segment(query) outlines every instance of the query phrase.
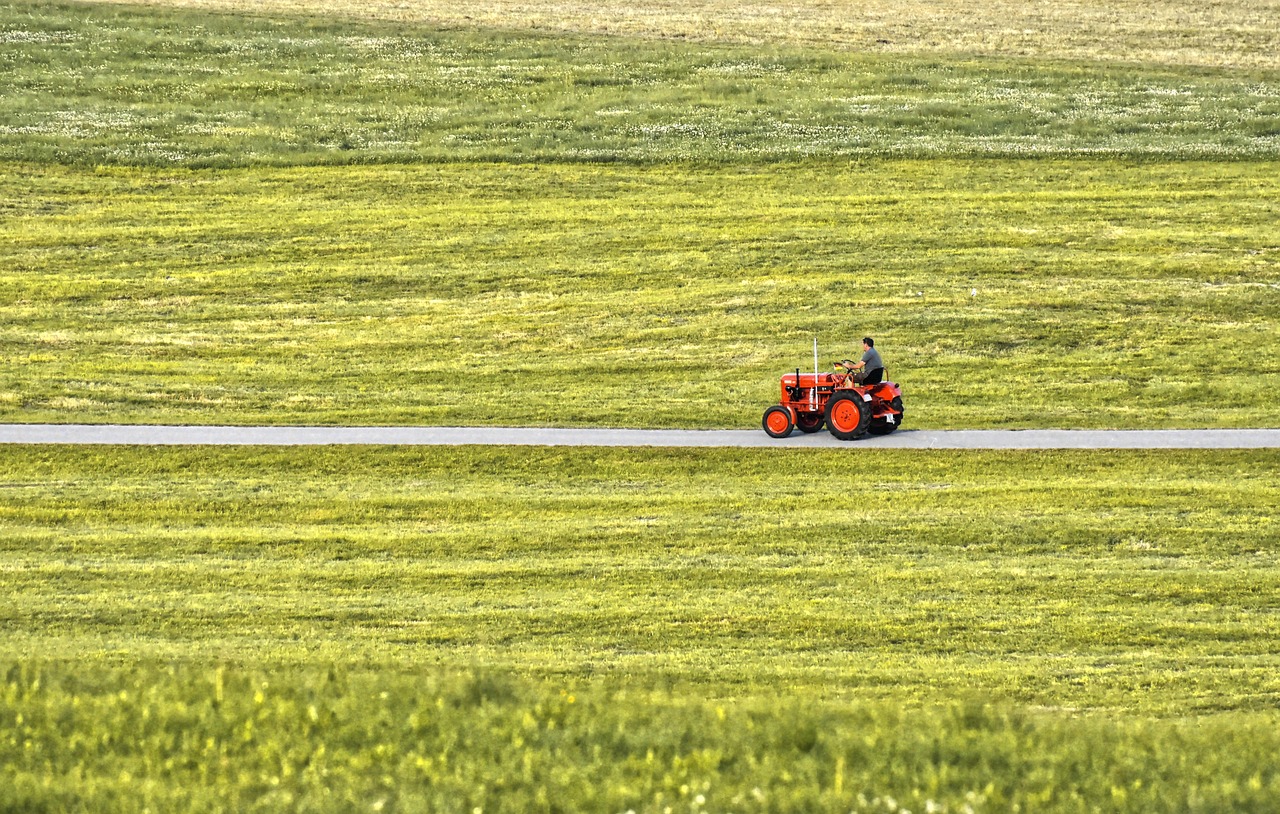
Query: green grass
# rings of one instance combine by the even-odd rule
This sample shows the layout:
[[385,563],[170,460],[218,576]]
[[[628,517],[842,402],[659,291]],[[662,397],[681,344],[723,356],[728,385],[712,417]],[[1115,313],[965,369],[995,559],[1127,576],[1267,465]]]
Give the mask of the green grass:
[[90,4],[8,3],[0,7],[0,159],[0,421],[509,424],[754,427],[783,370],[809,365],[814,334],[830,359],[856,354],[861,335],[878,336],[892,375],[905,386],[911,426],[1275,426],[1277,311],[1276,75],[1273,70],[864,53],[812,47],[669,42],[302,17],[238,16]]
[[904,386],[911,427],[1127,427],[1276,426],[1280,297],[1277,164],[1065,162],[988,160],[719,169],[476,165],[221,171],[85,170],[18,165],[0,168],[0,420],[17,421],[578,425],[752,427],[776,397],[779,374],[812,364],[811,336],[820,337],[823,362],[857,353],[862,335],[877,336],[892,376]]
[[1274,759],[1280,743],[1275,713],[1179,721],[1074,717],[965,701],[916,710],[875,703],[836,705],[810,700],[697,699],[678,692],[612,688],[421,670],[398,672],[316,667],[265,670],[222,667],[107,668],[77,675],[55,665],[9,667],[0,677],[0,726],[13,736],[0,739],[0,806],[8,810],[207,811],[568,812],[572,811],[915,812],[1265,812],[1280,791]]
[[[810,8],[778,19],[777,42],[732,45],[315,17],[212,14],[82,3],[0,3],[0,421],[755,426],[783,371],[807,364],[815,333],[827,361],[874,334],[906,393],[909,426],[1277,426],[1279,82],[1265,7],[1160,8],[1106,44],[1112,10],[1079,3],[1055,19],[987,4],[952,18],[944,5],[885,23],[921,41],[842,51],[884,10],[872,6],[843,34]],[[0,461],[0,810],[575,811],[1269,811],[1277,794],[1277,458],[1273,451],[1006,453],[488,449],[158,449],[4,446]],[[636,10],[635,33],[667,35],[688,23],[661,3]],[[543,5],[550,28],[592,30],[572,7]],[[729,12],[724,38],[754,38],[761,21]],[[398,14],[334,1],[326,13]],[[980,21],[951,48],[938,32]],[[1213,31],[1175,32],[1223,16]]]
[[430,27],[333,19],[218,15],[105,5],[8,2],[0,6],[0,161],[207,167],[457,160],[730,164],[858,157],[1113,156],[1179,158],[1275,158],[1280,150],[1280,75],[1273,69],[1236,70],[1098,62],[880,54],[788,45],[738,46]]
[[3,569],[6,574],[3,658],[38,652],[47,658],[451,664],[547,675],[674,677],[728,695],[790,689],[825,695],[942,701],[971,690],[1031,705],[1169,713],[1273,708],[1279,692],[1273,601],[1277,589],[1276,456],[1273,452],[1042,453],[822,452],[551,449],[191,450],[11,447],[4,449]]
[[191,7],[252,15],[304,15],[332,20],[393,20],[400,24],[446,28],[576,32],[593,36],[799,46],[879,53],[982,57],[1032,57],[1044,61],[1064,59],[1131,64],[1200,66],[1214,68],[1280,68],[1280,36],[1274,4],[1268,0],[1222,0],[1211,5],[1187,0],[1151,0],[1139,6],[1121,6],[1107,0],[1084,0],[1048,8],[1011,0],[921,2],[917,0],[864,0],[855,6],[836,6],[822,0],[759,0],[748,5],[732,0],[593,0],[588,11],[571,0],[542,0],[536,4],[509,0],[416,0],[412,4],[395,0],[125,0],[125,4],[164,8]]
[[[878,336],[917,426],[1274,426],[1279,269],[1276,262],[1275,78],[1265,71],[877,55],[827,50],[454,30],[318,18],[246,17],[86,4],[11,3],[0,7],[6,89],[0,105],[0,191],[0,420],[37,421],[755,426],[784,369],[807,365],[814,334],[830,358],[855,354],[860,336]],[[100,165],[250,166],[227,172]],[[317,165],[411,161],[391,167],[322,168]],[[1190,163],[1189,155],[1238,160]],[[930,158],[889,163],[886,154]]]
[[411,810],[425,799],[436,810],[647,810],[691,805],[701,793],[707,810],[885,810],[888,797],[908,808],[1071,811],[1263,810],[1276,789],[1277,630],[1274,603],[1280,584],[1277,460],[1273,452],[882,453],[559,449],[185,449],[4,447],[0,507],[0,756],[0,803],[37,810],[80,802],[97,811],[256,805],[263,810],[337,810],[387,799],[390,810]]

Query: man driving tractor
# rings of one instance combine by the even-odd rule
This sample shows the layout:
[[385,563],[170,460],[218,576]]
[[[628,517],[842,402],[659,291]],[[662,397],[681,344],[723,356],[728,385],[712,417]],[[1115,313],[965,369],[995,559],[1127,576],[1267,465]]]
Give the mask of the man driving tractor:
[[859,362],[848,359],[833,363],[835,372],[820,373],[818,369],[818,351],[816,337],[814,343],[814,372],[803,374],[798,369],[779,378],[779,402],[767,408],[762,417],[763,430],[772,438],[787,438],[795,428],[806,434],[818,432],[825,427],[837,438],[844,441],[854,440],[867,435],[884,435],[900,429],[904,415],[902,392],[897,383],[884,380],[885,372],[882,360],[871,336],[863,339],[864,354]]
[[870,337],[864,337],[863,342],[864,353],[860,361],[856,362],[846,359],[834,366],[842,368],[855,374],[856,381],[863,385],[877,384],[883,381],[884,373],[883,363],[879,353],[874,346],[874,339]]

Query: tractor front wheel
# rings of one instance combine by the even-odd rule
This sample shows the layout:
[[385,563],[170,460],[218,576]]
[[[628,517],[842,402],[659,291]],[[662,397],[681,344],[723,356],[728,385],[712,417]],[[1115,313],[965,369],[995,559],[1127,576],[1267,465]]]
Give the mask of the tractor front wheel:
[[789,436],[795,427],[790,411],[780,405],[774,405],[766,410],[763,415],[762,422],[763,428],[768,435],[774,438],[785,438]]
[[871,419],[871,411],[869,405],[863,401],[861,395],[855,392],[844,392],[835,394],[828,402],[825,413],[825,422],[832,435],[842,440],[853,440],[860,437],[866,433]]
[[824,426],[825,420],[822,413],[799,413],[796,418],[795,423],[796,427],[803,433],[814,433],[820,431]]

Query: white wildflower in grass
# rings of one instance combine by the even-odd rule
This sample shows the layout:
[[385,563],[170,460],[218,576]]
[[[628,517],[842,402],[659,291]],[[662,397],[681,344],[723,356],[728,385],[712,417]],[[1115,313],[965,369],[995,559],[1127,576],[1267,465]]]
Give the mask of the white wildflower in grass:
[[703,125],[680,122],[672,122],[674,123],[638,125],[629,127],[628,132],[646,137],[675,135],[699,138],[706,138],[707,132]]
[[722,62],[700,68],[699,73],[727,76],[757,78],[770,75],[779,76],[787,73],[787,68],[779,64],[772,64],[766,65],[756,61],[747,61],[743,62]]
[[20,29],[11,29],[9,30],[0,30],[0,44],[42,44],[75,42],[80,36],[72,32],[60,31],[35,31]]

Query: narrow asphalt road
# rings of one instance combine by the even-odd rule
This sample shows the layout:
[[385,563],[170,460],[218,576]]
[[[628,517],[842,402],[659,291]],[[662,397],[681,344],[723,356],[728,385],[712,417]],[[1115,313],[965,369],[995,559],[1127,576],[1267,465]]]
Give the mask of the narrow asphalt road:
[[853,450],[887,448],[934,449],[1280,449],[1280,429],[1126,430],[902,430],[887,436],[869,436],[853,442],[840,441],[826,432],[807,435],[798,432],[786,439],[772,439],[761,430],[667,430],[572,428],[344,427],[265,427],[43,424],[0,424],[0,443],[23,444],[210,445],[483,445],[833,448]]

